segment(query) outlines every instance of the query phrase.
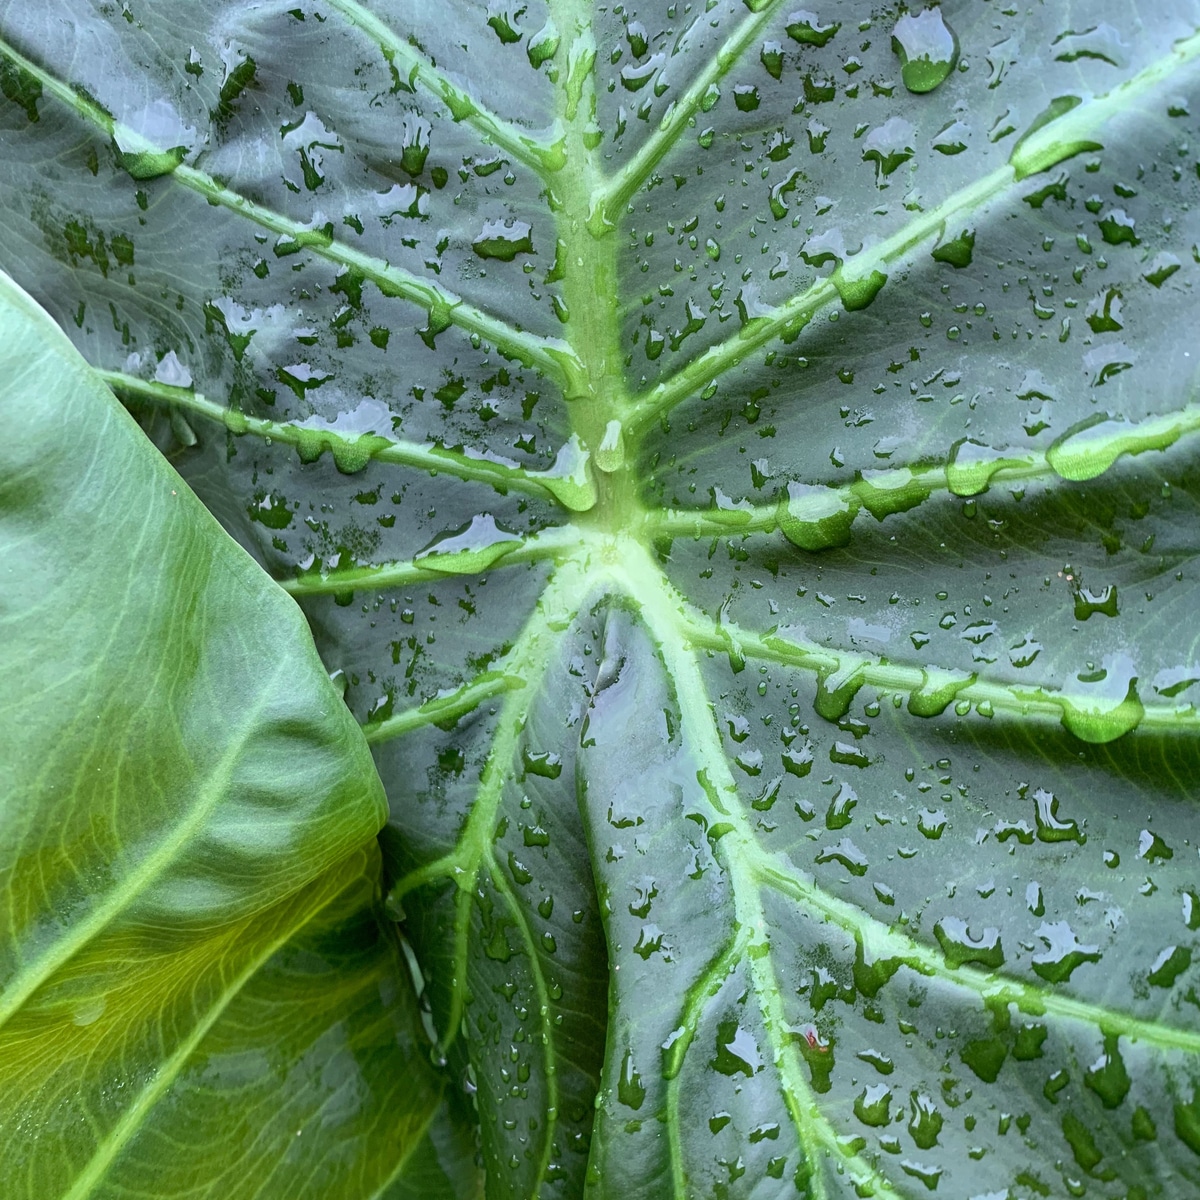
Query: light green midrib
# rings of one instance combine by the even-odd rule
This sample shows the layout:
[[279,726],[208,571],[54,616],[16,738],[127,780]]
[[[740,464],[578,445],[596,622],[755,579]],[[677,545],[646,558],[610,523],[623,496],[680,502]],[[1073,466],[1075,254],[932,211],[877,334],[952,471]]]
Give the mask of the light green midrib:
[[547,1114],[539,1132],[542,1146],[535,1172],[536,1183],[530,1200],[539,1200],[553,1153],[560,1103],[556,1045],[552,1017],[552,1004],[540,954],[526,914],[489,846],[485,861],[494,885],[504,898],[520,934],[533,978],[539,1006],[538,1016],[541,1032],[541,1047],[544,1064],[547,1099]]
[[[625,580],[625,592],[639,602],[642,616],[676,688],[682,728],[690,732],[698,759],[718,777],[709,781],[716,791],[730,802],[719,811],[735,828],[718,843],[728,863],[738,925],[769,941],[769,928],[754,877],[754,862],[762,854],[744,814],[715,723],[699,663],[686,644],[686,629],[677,616],[679,596],[645,551],[639,569]],[[903,1200],[887,1180],[857,1154],[848,1152],[818,1105],[803,1072],[794,1044],[788,1040],[780,990],[769,954],[751,956],[751,969],[766,1030],[784,1089],[784,1098],[804,1157],[811,1166],[810,1182],[816,1189],[813,1200],[826,1200],[825,1184],[818,1146],[861,1176],[869,1178],[880,1196]]]
[[281,580],[278,585],[293,596],[334,594],[362,589],[381,589],[401,587],[413,582],[439,580],[458,574],[477,576],[488,573],[497,567],[523,565],[545,561],[562,562],[588,544],[588,534],[568,524],[549,527],[527,537],[514,536],[509,550],[485,567],[472,566],[460,571],[447,562],[439,569],[422,564],[438,561],[435,554],[412,560],[374,566],[341,569]]
[[[720,985],[720,981],[736,965],[748,939],[744,930],[737,930],[726,946],[714,957],[691,987],[685,997],[680,1024],[688,1040],[684,1055],[693,1041],[704,1007]],[[666,1089],[667,1121],[672,1174],[677,1200],[691,1200],[687,1195],[687,1174],[684,1156],[681,1116],[679,1111],[682,1083],[682,1070],[676,1070],[667,1082]]]
[[[277,938],[268,943],[226,987],[169,1057],[158,1067],[152,1078],[124,1111],[120,1119],[105,1136],[62,1200],[87,1200],[102,1182],[113,1162],[128,1143],[140,1130],[144,1119],[175,1081],[188,1061],[229,1006],[259,969],[294,936],[299,926],[290,924]],[[306,916],[309,921],[336,899],[336,895],[327,898],[325,904]]]
[[185,820],[176,825],[154,850],[145,856],[100,903],[85,916],[73,921],[68,931],[34,962],[17,973],[0,996],[0,1028],[18,1011],[36,990],[125,911],[175,863],[219,806],[227,791],[236,763],[243,755],[259,719],[267,705],[267,690],[276,680],[273,672],[264,682],[254,703],[245,714],[238,735],[227,747],[202,786]]
[[[860,663],[862,684],[883,691],[908,694],[919,693],[927,681],[927,672],[935,667],[924,668],[895,660],[869,657],[855,651],[835,650],[812,643],[773,638],[770,645],[763,636],[745,632],[732,622],[717,623],[688,605],[687,636],[696,644],[721,653],[740,652],[746,656],[820,674],[834,672],[845,664]],[[964,683],[947,703],[948,709],[958,702],[991,706],[996,715],[1030,722],[1061,723],[1067,707],[1087,713],[1096,701],[1082,692],[1075,694],[1043,684],[1008,685],[965,670],[947,673],[960,675]],[[1138,722],[1137,729],[1178,733],[1200,731],[1200,711],[1192,705],[1143,704],[1143,714]]]
[[536,606],[510,648],[493,669],[520,682],[510,688],[498,714],[475,802],[452,851],[398,879],[388,893],[396,903],[415,888],[443,878],[456,879],[461,890],[470,891],[477,871],[488,854],[502,796],[506,772],[510,770],[520,736],[523,713],[527,711],[531,694],[545,673],[563,635],[550,629],[545,616],[558,609],[562,616],[556,620],[563,628],[573,620],[589,591],[596,590],[596,582],[585,577],[586,561],[571,558],[551,577]]
[[[706,383],[716,372],[725,373],[751,353],[775,337],[792,322],[811,316],[810,312],[835,298],[836,292],[828,280],[820,282],[807,292],[775,310],[767,325],[760,326],[746,339],[734,339],[708,352],[630,404],[629,408],[639,431],[662,412],[698,390],[697,384]],[[534,349],[529,342],[531,336],[509,328],[484,314],[478,314],[489,331],[463,322],[475,319],[474,310],[460,311],[463,307],[459,299],[440,292],[435,303],[453,306],[452,316],[457,313],[457,322],[507,346],[522,346],[525,352],[535,357],[540,367],[553,377],[560,380],[564,379],[559,359],[547,352],[551,350],[561,353],[557,347],[541,344]],[[921,241],[937,232],[943,221],[967,209],[963,196],[972,189],[966,189],[926,216],[913,223],[873,250],[888,263],[898,262]],[[690,637],[699,643],[712,634],[671,612],[671,595],[668,584],[653,575],[645,577],[653,580],[647,600],[645,581],[639,571],[637,579],[629,584],[633,593],[644,605],[657,606],[669,617],[671,637],[681,643]],[[113,121],[70,89],[54,80],[14,51],[0,44],[0,50],[33,74],[51,92],[71,105],[84,117],[109,134],[116,133],[117,127]],[[1140,74],[1113,94],[1121,97],[1120,103],[1127,103],[1132,97],[1167,78],[1174,67],[1190,61],[1200,43],[1196,37],[1181,45],[1191,48],[1184,54],[1174,53]],[[279,228],[263,219],[266,210],[257,214],[248,209],[249,202],[238,196],[239,205],[214,195],[212,189],[223,191],[217,183],[198,172],[182,167],[174,173],[182,174],[181,181],[213,199],[270,228],[295,235],[312,232],[288,222],[285,228]],[[1068,134],[1077,129],[1084,133],[1093,131],[1100,122],[1083,120],[1087,116],[1107,118],[1117,108],[1117,101],[1110,97],[1083,105],[1072,113],[1070,126],[1054,123],[1045,136]],[[706,754],[715,755],[713,761],[724,764],[723,775],[728,775],[728,764],[718,738],[706,726],[711,723],[711,714],[693,715],[704,730],[707,743]],[[974,187],[981,189],[971,208],[977,208],[999,193],[991,190],[999,181],[1010,186],[1011,178],[1000,180],[1001,175],[1011,175],[1011,168],[1004,167]],[[366,260],[368,271],[395,273],[387,264],[359,255],[359,260]],[[694,660],[694,650],[681,651],[692,659],[691,666],[683,668],[685,675],[692,671],[699,679],[699,666]],[[426,289],[429,285],[416,277],[410,278],[419,288]],[[361,262],[349,263],[342,259],[333,260],[364,269]],[[537,682],[531,677],[526,681],[525,692]],[[844,1151],[834,1143],[835,1152],[844,1158]],[[270,214],[271,221],[284,221],[276,214]],[[1158,1028],[1150,1025],[1144,1036],[1149,1040],[1149,1032]],[[1098,1021],[1091,1015],[1083,1018],[1094,1024]],[[744,816],[738,812],[737,817],[744,827]],[[555,579],[547,588],[548,594],[555,586]],[[942,214],[936,222],[931,219],[937,212]],[[1076,1002],[1059,1000],[1060,1004],[1070,1005]],[[313,245],[312,250],[319,254],[323,251]],[[664,145],[664,154],[674,143]],[[542,662],[539,669],[544,673],[546,663]],[[701,708],[707,702],[702,699],[698,702]],[[751,834],[744,833],[753,845]],[[773,319],[775,326],[767,328]],[[1193,1049],[1190,1043],[1183,1048]],[[0,1008],[0,1022],[4,1019]],[[948,979],[956,976],[942,975]],[[817,903],[809,896],[810,903]],[[474,811],[468,827],[474,819]],[[236,194],[228,193],[230,199]]]
[[395,738],[427,725],[458,718],[474,710],[488,700],[515,688],[525,686],[518,676],[489,670],[445,696],[441,696],[378,722],[368,722],[362,727],[367,744],[375,745]]
[[462,992],[466,985],[466,945],[469,934],[469,914],[479,870],[488,867],[494,884],[504,897],[524,942],[539,1001],[547,1090],[552,1102],[540,1132],[543,1143],[536,1172],[535,1200],[540,1195],[552,1155],[558,1108],[557,1052],[550,1019],[551,1002],[538,951],[518,900],[512,893],[492,852],[492,838],[505,785],[513,763],[531,696],[561,645],[563,633],[550,630],[551,619],[560,631],[570,626],[593,584],[579,562],[571,559],[552,577],[533,612],[499,667],[504,674],[523,681],[510,689],[498,715],[479,790],[466,823],[452,851],[397,882],[389,894],[397,902],[414,889],[442,879],[453,879],[458,889],[456,900],[455,956],[458,967],[450,1025],[438,1040],[443,1052],[457,1035],[462,1011]]

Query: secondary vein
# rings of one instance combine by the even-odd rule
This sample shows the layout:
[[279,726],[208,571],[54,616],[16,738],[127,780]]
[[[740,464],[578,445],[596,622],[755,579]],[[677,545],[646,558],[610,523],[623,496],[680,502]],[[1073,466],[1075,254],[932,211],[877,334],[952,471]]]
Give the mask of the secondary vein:
[[502,492],[510,489],[556,502],[566,480],[549,472],[539,472],[439,445],[425,445],[376,433],[344,433],[323,425],[275,421],[253,417],[235,408],[206,399],[204,395],[191,389],[147,380],[116,371],[97,369],[96,373],[116,392],[136,396],[225,426],[236,435],[250,434],[269,441],[298,447],[307,462],[328,448],[343,469],[355,470],[371,460],[417,468],[434,474],[442,473],[466,480],[488,483]]
[[[197,168],[184,164],[178,148],[159,147],[117,120],[97,102],[57,78],[1,39],[0,54],[37,79],[45,90],[72,108],[78,115],[113,141],[117,159],[138,178],[167,175],[214,204],[232,211],[290,241],[289,249],[307,249],[327,260],[356,271],[376,285],[383,295],[405,299],[430,313],[433,333],[452,324],[496,344],[500,351],[529,367],[536,367],[566,390],[575,387],[580,368],[573,351],[562,339],[543,337],[511,325],[467,303],[456,295],[403,268],[334,239],[331,226],[306,225],[238,193]],[[149,158],[157,164],[152,168],[137,165]]]
[[621,210],[666,154],[677,145],[684,130],[688,128],[709,89],[724,78],[783,6],[783,0],[771,0],[759,10],[748,15],[724,43],[680,99],[670,105],[655,133],[644,142],[638,151],[605,185],[596,207],[603,227],[609,229],[615,228]]
[[455,121],[466,121],[492,142],[531,168],[546,181],[563,163],[561,136],[549,142],[529,134],[513,123],[495,114],[447,74],[439,69],[408,40],[403,38],[356,0],[325,0],[329,5],[379,46],[390,65],[400,64],[406,73],[401,85],[410,89],[418,83],[445,104]]
[[[1200,58],[1200,32],[1176,43],[1172,51],[1106,95],[1080,104],[1022,141],[1018,164],[1007,163],[960,190],[934,208],[918,215],[888,238],[863,250],[851,264],[861,263],[868,273],[877,267],[901,265],[924,242],[938,234],[950,223],[1001,198],[1037,171],[1019,169],[1026,163],[1035,163],[1039,172],[1057,164],[1063,157],[1054,157],[1053,146],[1083,144],[1112,117],[1129,109],[1138,98],[1162,85]],[[761,317],[752,319],[737,333],[709,349],[631,401],[628,421],[640,431],[678,404],[700,393],[703,389],[777,337],[791,338],[799,333],[820,309],[840,297],[839,285],[847,276],[847,263],[842,262],[832,276],[814,281],[807,289]]]

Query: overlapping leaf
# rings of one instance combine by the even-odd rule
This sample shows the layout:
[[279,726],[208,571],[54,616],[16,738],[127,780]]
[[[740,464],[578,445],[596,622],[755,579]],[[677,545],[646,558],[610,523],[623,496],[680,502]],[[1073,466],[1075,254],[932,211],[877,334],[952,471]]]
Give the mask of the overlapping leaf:
[[146,419],[224,524],[295,594],[375,747],[393,814],[383,840],[394,911],[418,952],[438,1041],[476,1110],[491,1196],[1177,1195],[1198,1183],[1194,850],[1195,506],[1196,8],[1115,3],[1027,12],[963,3],[910,12],[756,2],[426,6],[330,0],[326,5],[217,5],[181,18],[134,6],[79,26],[106,53],[82,59],[54,10],[0,9],[7,54],[5,259]]

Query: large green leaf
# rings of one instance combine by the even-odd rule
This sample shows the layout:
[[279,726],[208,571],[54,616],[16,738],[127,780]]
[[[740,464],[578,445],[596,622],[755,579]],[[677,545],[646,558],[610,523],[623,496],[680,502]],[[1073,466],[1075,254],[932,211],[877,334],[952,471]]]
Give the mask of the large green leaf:
[[502,1197],[1178,1196],[1200,1187],[1200,1063],[1194,791],[1197,739],[1195,287],[1200,229],[1195,116],[1200,7],[1115,0],[1021,8],[955,0],[927,10],[753,0],[593,5],[577,0],[273,3],[105,8],[64,0],[49,6],[0,5],[5,54],[1,257],[133,407],[219,519],[303,605],[320,650],[372,740],[392,814],[382,839],[391,906],[417,955],[439,1044],[477,1113],[489,1196]]
[[6,1197],[123,1197],[132,1195],[369,1197],[421,1177],[430,1196],[438,1154],[426,1134],[440,1089],[427,1062],[411,985],[394,935],[378,919],[379,856],[372,839],[386,812],[366,744],[332,688],[295,606],[222,531],[43,311],[0,273],[0,411],[8,434],[0,451],[0,921],[0,1192]]

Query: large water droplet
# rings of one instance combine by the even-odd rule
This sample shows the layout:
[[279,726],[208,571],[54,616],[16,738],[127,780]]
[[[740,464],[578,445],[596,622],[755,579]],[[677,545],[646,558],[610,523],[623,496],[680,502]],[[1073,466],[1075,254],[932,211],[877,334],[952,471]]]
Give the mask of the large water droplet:
[[632,1050],[628,1048],[623,1056],[617,1091],[621,1103],[634,1110],[640,1109],[646,1096],[646,1088],[634,1065]]
[[975,674],[949,670],[933,667],[923,669],[923,679],[921,685],[910,693],[907,708],[914,715],[924,717],[938,716],[945,710],[959,692],[973,683],[976,678]]
[[911,1115],[908,1127],[909,1134],[919,1149],[928,1150],[936,1146],[944,1120],[933,1099],[928,1095],[913,1090],[910,1094],[911,1108]]
[[750,1077],[763,1067],[763,1059],[753,1035],[734,1020],[726,1020],[719,1023],[716,1041],[716,1055],[708,1064],[721,1073],[730,1076],[741,1074]]
[[959,50],[957,38],[942,16],[939,8],[928,8],[914,14],[907,14],[899,18],[893,30],[892,47],[900,60],[902,80],[908,91],[919,94],[932,91],[946,79],[957,62]]
[[837,33],[841,25],[835,22],[823,24],[818,16],[806,10],[797,10],[789,15],[785,28],[788,36],[799,43],[821,47],[827,44]]
[[849,541],[851,525],[860,505],[856,495],[845,490],[818,485],[807,485],[793,482],[788,484],[786,494],[781,498],[777,520],[785,538],[801,549],[813,551],[844,545]]
[[485,222],[482,233],[471,243],[475,253],[483,258],[511,262],[520,253],[534,253],[531,235],[531,227],[528,223],[517,220],[495,220]]
[[867,135],[863,143],[862,159],[875,163],[877,182],[890,175],[914,155],[914,128],[908,121],[900,117],[892,117],[882,125],[875,128]]
[[1147,977],[1149,984],[1162,988],[1170,988],[1179,976],[1191,966],[1192,952],[1187,946],[1170,945],[1160,952],[1152,965]]
[[1066,921],[1043,922],[1036,931],[1036,935],[1045,945],[1045,950],[1033,956],[1032,961],[1033,970],[1041,977],[1055,984],[1069,980],[1073,971],[1083,964],[1099,962],[1101,957],[1098,946],[1080,944]]
[[934,927],[934,934],[941,948],[948,967],[955,969],[967,963],[977,963],[994,970],[1003,965],[1005,958],[1002,946],[1000,931],[994,927],[988,927],[973,936],[966,921],[951,915],[938,920]]
[[590,510],[596,503],[598,496],[597,488],[590,469],[589,455],[577,434],[572,434],[571,438],[561,447],[552,466],[541,478],[544,487],[571,511],[584,512]]
[[1070,696],[1064,695],[1061,701],[1064,726],[1082,740],[1094,743],[1110,742],[1135,728],[1145,713],[1136,688],[1137,676],[1133,661],[1125,654],[1105,656],[1101,670],[1078,678],[1083,687],[1075,686]]
[[1015,468],[1030,464],[1032,456],[1015,454],[984,445],[972,439],[966,438],[954,443],[946,469],[946,479],[948,488],[953,494],[964,497],[971,497],[986,491],[993,475],[1000,470]]
[[486,570],[522,543],[518,537],[500,528],[491,514],[477,514],[465,527],[437,537],[413,559],[426,569],[448,574],[475,574]]
[[854,1101],[853,1110],[857,1118],[869,1127],[883,1127],[889,1123],[892,1094],[890,1088],[884,1084],[873,1084],[864,1088]]

